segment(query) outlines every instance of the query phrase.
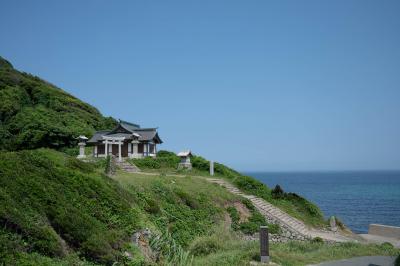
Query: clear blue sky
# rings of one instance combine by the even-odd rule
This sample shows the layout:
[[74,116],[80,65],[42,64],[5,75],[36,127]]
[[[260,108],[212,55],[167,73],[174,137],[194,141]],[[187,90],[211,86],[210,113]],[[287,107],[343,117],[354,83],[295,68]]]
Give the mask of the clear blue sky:
[[65,1],[11,1],[0,3],[0,54],[12,62],[16,68],[42,77],[98,108],[104,114],[149,126],[157,126],[164,141],[162,148],[177,151],[188,148],[198,154],[227,164],[239,170],[332,170],[355,169],[400,169],[400,1],[339,0],[335,1]]

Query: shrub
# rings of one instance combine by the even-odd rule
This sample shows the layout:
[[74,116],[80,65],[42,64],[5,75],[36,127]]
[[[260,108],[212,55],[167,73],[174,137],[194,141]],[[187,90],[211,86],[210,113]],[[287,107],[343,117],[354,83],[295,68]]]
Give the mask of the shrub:
[[283,190],[280,186],[281,185],[276,185],[274,189],[273,189],[271,193],[273,198],[278,199],[283,199],[285,196],[285,194]]
[[116,172],[116,166],[115,159],[111,156],[109,154],[106,158],[105,165],[105,169],[104,171],[106,175],[110,176],[115,174]]
[[227,208],[228,213],[229,213],[232,223],[231,222],[231,227],[235,230],[239,229],[239,223],[240,217],[238,212],[236,208],[231,206]]
[[152,235],[150,241],[150,245],[152,249],[162,255],[164,260],[171,265],[182,266],[191,265],[193,260],[193,256],[189,252],[184,250],[180,244],[178,244],[169,232],[166,231],[160,235]]
[[191,245],[189,250],[191,251],[189,252],[195,256],[203,256],[208,255],[212,253],[214,253],[221,249],[223,245],[219,239],[217,237],[213,236],[208,236],[200,238],[199,238],[194,241]]
[[250,235],[255,233],[259,231],[259,227],[256,223],[252,222],[244,222],[239,225],[240,232],[241,230],[244,234],[248,234]]
[[385,249],[390,249],[394,248],[393,244],[392,244],[388,242],[385,242],[381,244],[381,248],[382,247]]
[[241,202],[250,210],[253,211],[255,210],[255,208],[253,204],[249,199],[245,198],[243,198]]
[[324,243],[323,239],[320,237],[316,237],[311,240],[312,243],[316,243],[320,244]]
[[144,201],[146,202],[145,211],[146,211],[152,214],[156,214],[160,212],[160,208],[158,202],[157,202],[152,198],[148,198]]

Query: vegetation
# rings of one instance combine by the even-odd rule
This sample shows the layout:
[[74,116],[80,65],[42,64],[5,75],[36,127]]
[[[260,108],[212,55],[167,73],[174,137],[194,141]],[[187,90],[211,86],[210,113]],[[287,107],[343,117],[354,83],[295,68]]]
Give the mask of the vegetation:
[[[250,235],[266,222],[250,202],[232,194],[222,187],[214,185],[194,175],[208,176],[209,162],[200,156],[193,156],[193,171],[176,170],[179,159],[173,152],[159,151],[157,159],[147,158],[134,161],[140,168],[159,173],[155,175],[131,174],[117,170],[111,179],[103,171],[110,172],[111,159],[103,159],[84,162],[76,159],[77,149],[74,145],[76,135],[84,134],[89,135],[96,129],[110,128],[116,122],[110,118],[104,118],[97,110],[41,79],[15,70],[9,62],[0,57],[0,265],[167,265],[246,265],[252,260],[258,260],[258,242],[243,241],[231,226],[230,220],[234,228]],[[396,255],[400,252],[391,245],[363,245],[350,243],[334,245],[328,245],[315,240],[305,243],[272,244],[271,249],[272,260],[283,265],[302,265],[334,259],[365,255]],[[320,212],[310,203],[297,195],[281,191],[277,194],[257,180],[243,175],[221,164],[215,163],[216,177],[226,178],[244,191],[260,196],[309,223],[318,223]],[[132,235],[148,227],[152,232],[150,241],[137,246],[132,241]],[[241,222],[237,209],[225,208],[239,202],[245,206],[251,215]],[[279,231],[279,226],[269,225],[271,231]],[[229,211],[231,218],[226,220]]]
[[[276,263],[283,266],[299,266],[319,263],[324,261],[337,260],[359,256],[381,255],[386,256],[397,256],[400,252],[399,250],[387,245],[367,245],[355,243],[349,243],[331,244],[316,242],[301,242],[294,241],[286,243],[278,243],[270,245],[270,255],[272,262]],[[225,230],[221,229],[215,232],[212,236],[198,238],[193,243],[191,247],[192,252],[200,250],[194,258],[194,265],[248,265],[250,261],[259,261],[259,246],[258,242],[248,241],[243,241],[239,239]]]
[[153,176],[137,174],[132,179],[132,174],[121,172],[117,172],[115,179],[128,191],[133,195],[140,208],[146,211],[148,219],[153,222],[147,226],[159,231],[164,231],[166,227],[177,243],[185,248],[197,237],[203,235],[207,235],[211,232],[214,225],[222,223],[224,220],[225,210],[224,205],[238,201],[237,197],[231,194],[221,187],[216,186],[201,179],[189,177]]
[[0,150],[9,150],[32,149],[42,147],[49,147],[58,149],[75,146],[76,142],[75,138],[82,134],[91,136],[95,130],[111,128],[116,124],[115,119],[103,117],[97,109],[83,102],[62,90],[47,82],[35,76],[21,72],[13,68],[9,62],[0,57]]
[[54,151],[41,149],[41,150],[0,153],[0,226],[4,230],[0,232],[5,240],[6,249],[10,251],[35,252],[52,257],[64,257],[73,252],[78,252],[88,259],[103,263],[108,263],[117,260],[123,244],[134,230],[140,227],[141,218],[131,196],[123,190],[113,181],[98,173],[95,164],[88,164]]
[[[314,204],[302,197],[294,193],[286,193],[279,185],[273,190],[269,189],[266,185],[252,177],[246,176],[220,163],[215,163],[215,177],[218,177],[227,179],[243,191],[260,197],[282,209],[289,214],[303,221],[307,224],[318,227],[326,226],[326,222],[320,209]],[[159,151],[156,158],[147,157],[142,159],[133,159],[130,161],[144,171],[153,172],[160,172],[172,174],[181,174],[195,176],[209,176],[209,161],[199,156],[194,155],[191,159],[193,168],[191,171],[185,170],[178,170],[178,165],[180,158],[174,153],[167,151]]]
[[259,231],[260,226],[268,225],[271,234],[276,234],[281,232],[280,226],[277,224],[270,224],[266,222],[265,218],[253,205],[248,199],[243,199],[242,202],[249,211],[251,215],[244,221],[240,221],[240,216],[238,210],[234,206],[230,206],[226,209],[229,214],[231,219],[231,225],[232,229],[236,231],[240,231],[245,234],[251,235]]

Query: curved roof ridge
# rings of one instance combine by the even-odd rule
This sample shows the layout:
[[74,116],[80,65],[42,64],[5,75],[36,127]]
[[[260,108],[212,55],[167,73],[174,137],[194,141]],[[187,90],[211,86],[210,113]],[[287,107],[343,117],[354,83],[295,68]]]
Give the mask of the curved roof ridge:
[[141,131],[152,130],[156,130],[159,128],[157,127],[153,128],[139,128],[134,130],[137,131]]
[[121,119],[119,119],[119,122],[123,124],[126,124],[140,128],[140,125],[138,124],[133,123],[126,121],[125,121]]

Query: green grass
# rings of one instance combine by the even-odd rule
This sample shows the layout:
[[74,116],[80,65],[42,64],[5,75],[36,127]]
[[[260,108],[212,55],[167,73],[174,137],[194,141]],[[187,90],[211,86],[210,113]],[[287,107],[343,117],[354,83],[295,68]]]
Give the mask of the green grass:
[[[255,195],[264,199],[296,218],[303,221],[307,224],[316,227],[322,227],[326,226],[326,222],[320,209],[313,203],[304,198],[292,193],[285,193],[284,197],[278,198],[274,197],[270,188],[261,182],[252,177],[243,175],[236,171],[220,163],[215,163],[215,177],[225,179],[231,182],[244,192]],[[193,156],[191,160],[193,168],[192,170],[177,170],[180,159],[174,153],[166,151],[159,151],[156,158],[146,158],[129,160],[144,171],[148,172],[157,173],[182,175],[195,176],[202,176],[209,177],[209,161],[199,156]]]
[[[187,264],[193,259],[193,265],[245,265],[251,260],[257,260],[258,243],[242,241],[236,232],[232,230],[226,218],[227,214],[226,208],[243,199],[230,193],[222,187],[192,176],[176,176],[133,174],[120,171],[111,179],[104,175],[104,160],[98,160],[93,163],[85,163],[63,153],[47,149],[13,152],[0,152],[0,264],[11,265],[91,265],[97,263],[109,265],[116,262],[120,265],[144,265],[149,264],[172,265]],[[272,259],[284,265],[300,265],[338,258],[362,255],[392,255],[399,251],[388,246],[345,244],[333,246],[315,243],[272,244],[271,253]],[[156,260],[148,260],[137,247],[130,244],[130,238],[133,232],[146,227],[161,238],[152,242],[152,247],[160,253]],[[252,212],[249,222],[254,224],[243,229],[254,232],[262,221],[258,219],[257,212]],[[129,262],[123,254],[126,250],[134,255],[134,260]],[[247,202],[242,202],[251,212],[252,208]]]
[[51,150],[42,149],[40,150],[0,153],[0,225],[3,229],[0,233],[6,244],[3,248],[15,254],[30,253],[34,252],[51,257],[64,257],[74,253],[80,253],[82,257],[96,262],[107,263],[118,260],[124,245],[135,230],[142,227],[142,220],[140,211],[134,201],[133,196],[126,192],[114,181],[99,173],[95,165],[82,162],[58,152]]
[[118,172],[114,179],[119,181],[122,186],[135,196],[135,201],[139,203],[141,208],[147,212],[149,217],[156,229],[161,231],[167,228],[177,243],[185,247],[196,237],[201,235],[208,234],[210,229],[216,224],[220,224],[223,220],[225,210],[224,205],[228,202],[238,201],[238,198],[221,187],[215,185],[198,178],[186,177],[157,176],[134,174],[134,175],[122,172]]
[[[375,255],[392,256],[396,256],[400,254],[400,250],[388,245],[366,245],[353,243],[330,244],[306,242],[294,242],[274,244],[270,244],[270,256],[272,261],[283,266],[297,266],[320,263],[321,262],[361,256],[371,256]],[[259,261],[259,243],[252,241],[242,241],[225,230],[221,229],[216,231],[213,235],[196,239],[193,243],[191,247],[192,252],[196,252],[197,255],[194,260],[194,265],[214,265],[218,266],[229,265],[248,265],[250,261]]]

